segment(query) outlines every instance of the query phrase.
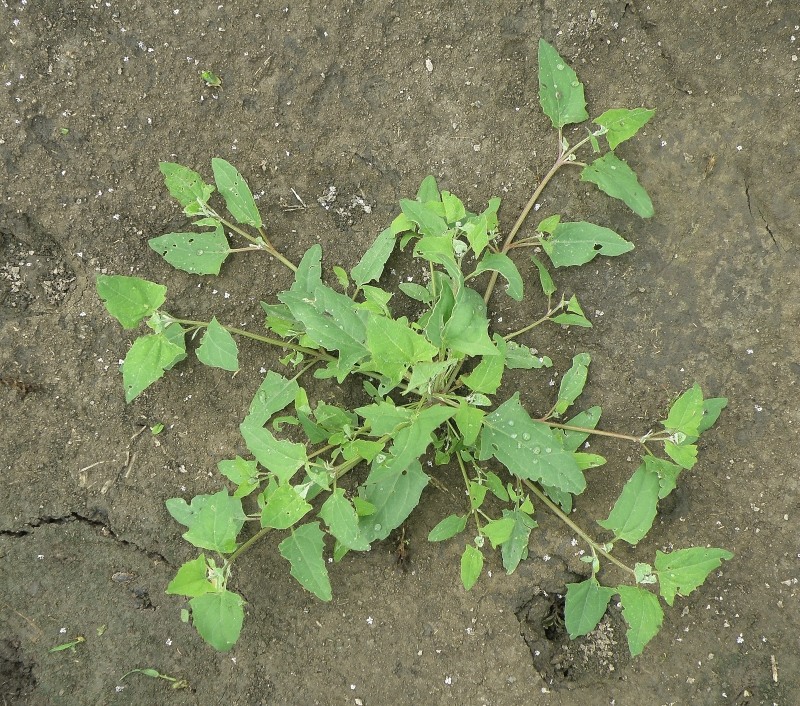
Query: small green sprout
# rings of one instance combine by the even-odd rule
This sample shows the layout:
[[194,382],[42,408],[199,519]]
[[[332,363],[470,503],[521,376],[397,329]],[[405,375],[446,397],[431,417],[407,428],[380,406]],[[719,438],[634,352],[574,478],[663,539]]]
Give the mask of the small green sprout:
[[134,669],[125,674],[119,681],[123,680],[131,674],[139,673],[152,678],[156,678],[171,682],[171,688],[177,690],[184,689],[189,687],[189,682],[186,680],[173,677],[163,674],[152,668],[147,668],[143,669]]
[[205,83],[207,87],[214,88],[222,88],[222,79],[217,75],[213,72],[209,70],[203,70],[201,73],[201,78]]
[[72,649],[76,646],[86,641],[85,637],[79,634],[76,638],[70,641],[53,647],[48,650],[49,653],[61,652],[70,649]]

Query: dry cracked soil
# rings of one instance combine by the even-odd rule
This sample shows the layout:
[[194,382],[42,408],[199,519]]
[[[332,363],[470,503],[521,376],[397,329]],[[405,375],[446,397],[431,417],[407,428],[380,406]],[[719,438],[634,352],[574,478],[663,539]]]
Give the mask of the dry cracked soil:
[[[798,169],[800,10],[791,0],[648,2],[557,0],[439,3],[287,0],[221,3],[3,0],[0,9],[0,449],[0,690],[3,704],[490,705],[623,706],[800,704],[798,440],[800,204]],[[575,172],[562,173],[542,196],[539,210],[602,222],[635,243],[634,252],[556,274],[563,290],[578,293],[594,329],[550,332],[528,338],[563,371],[578,349],[592,353],[592,369],[582,404],[603,404],[605,428],[642,434],[660,419],[676,394],[697,381],[708,395],[728,396],[729,406],[702,444],[700,460],[638,548],[618,550],[631,562],[670,546],[707,545],[729,548],[736,556],[666,614],[662,630],[638,659],[626,658],[624,626],[614,605],[595,633],[569,644],[559,621],[559,595],[583,568],[567,533],[541,509],[528,560],[511,576],[487,553],[487,573],[469,593],[459,586],[460,543],[427,544],[428,530],[454,507],[457,476],[447,469],[403,528],[408,560],[397,566],[397,538],[331,566],[333,602],[321,603],[295,583],[271,538],[241,560],[233,582],[248,602],[242,639],[229,654],[215,654],[179,616],[184,601],[163,591],[179,565],[194,555],[163,502],[217,489],[216,461],[244,451],[236,428],[265,369],[279,365],[273,352],[243,342],[238,376],[187,361],[127,406],[117,365],[134,338],[107,315],[94,290],[98,273],[132,274],[168,284],[170,309],[181,316],[204,315],[259,330],[259,299],[270,300],[291,281],[289,273],[259,254],[231,260],[216,279],[172,271],[147,245],[147,239],[188,225],[163,188],[158,161],[178,161],[209,175],[212,156],[234,162],[253,187],[275,243],[295,262],[311,244],[322,243],[326,265],[352,266],[427,173],[477,208],[499,194],[501,228],[508,229],[554,157],[554,135],[538,104],[536,48],[540,36],[553,43],[583,79],[592,115],[611,107],[655,106],[657,114],[637,138],[619,148],[653,198],[656,214],[645,222],[579,181]],[[623,442],[596,441],[592,448],[609,459],[579,500],[576,518],[588,525],[604,516],[637,462]],[[511,377],[500,394],[518,391],[532,408],[547,404],[547,373]],[[493,299],[491,318],[501,332],[534,316],[542,303],[531,293],[524,311]],[[151,668],[189,683],[183,690],[139,673],[123,676],[134,668]],[[321,383],[316,395],[334,404],[358,392]],[[390,288],[409,273],[399,257],[381,283]],[[204,68],[223,78],[221,89],[203,85]],[[75,649],[48,651],[81,635]]]

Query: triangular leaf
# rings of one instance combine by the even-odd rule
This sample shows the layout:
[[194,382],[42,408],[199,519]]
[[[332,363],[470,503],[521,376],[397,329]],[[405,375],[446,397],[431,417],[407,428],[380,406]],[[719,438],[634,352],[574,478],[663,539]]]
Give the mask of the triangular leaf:
[[161,255],[170,264],[176,268],[194,274],[211,274],[218,275],[222,264],[230,253],[230,247],[221,225],[217,224],[215,230],[211,231],[169,233],[161,236],[149,239],[148,244],[153,250]]
[[722,560],[730,560],[734,555],[730,552],[722,549],[714,548],[693,547],[679,550],[669,553],[656,552],[655,567],[658,577],[661,595],[669,605],[673,605],[675,594],[686,596],[698,587],[703,584],[709,574],[720,566]]
[[142,320],[156,312],[166,299],[167,287],[140,278],[117,275],[97,275],[96,286],[98,294],[105,304],[107,310],[126,329],[136,328]]
[[461,578],[463,587],[468,591],[475,585],[481,573],[483,567],[484,559],[483,555],[480,550],[471,544],[468,544],[463,552],[461,560]]
[[663,612],[657,596],[643,588],[635,586],[620,585],[616,589],[623,607],[623,617],[628,625],[628,629],[626,634],[630,652],[633,657],[640,655],[646,644],[659,632],[663,619]]
[[126,402],[130,402],[134,399],[144,390],[163,376],[164,372],[170,368],[177,362],[186,356],[184,348],[171,342],[165,333],[141,336],[135,340],[122,365],[123,380]]
[[220,592],[208,593],[192,598],[189,602],[192,612],[192,621],[195,628],[202,638],[218,651],[226,652],[232,648],[239,638],[244,617],[243,606],[244,602],[240,595],[227,590]]
[[199,596],[215,590],[214,585],[207,579],[207,569],[205,555],[201,554],[197,559],[184,563],[179,569],[176,575],[167,587],[166,594],[181,595],[192,597]]
[[596,627],[606,611],[610,598],[616,591],[601,584],[593,577],[582,582],[573,584],[567,584],[567,589],[564,612],[565,618],[565,625],[571,639],[588,634]]
[[614,150],[619,144],[632,137],[651,119],[656,110],[642,108],[634,109],[609,109],[592,121],[594,123],[607,129],[606,136],[610,149]]
[[646,465],[642,463],[625,485],[608,518],[597,523],[602,527],[614,532],[616,537],[625,541],[632,545],[637,544],[649,531],[656,516],[660,485],[658,474]]
[[166,502],[167,509],[176,520],[188,527],[188,531],[182,535],[184,539],[199,548],[208,549],[222,553],[231,553],[237,548],[236,539],[247,518],[242,509],[242,503],[240,499],[228,495],[227,491],[222,490],[212,495],[197,495],[188,505],[182,498],[172,498]]
[[238,348],[232,336],[214,317],[209,324],[203,337],[201,344],[195,352],[199,361],[208,366],[221,368],[228,371],[234,372],[239,369],[238,360]]
[[290,536],[283,540],[279,545],[279,551],[283,557],[289,561],[291,565],[290,573],[303,587],[324,601],[330,601],[332,597],[331,587],[325,562],[322,555],[324,546],[323,535],[318,522],[303,525],[293,530]]

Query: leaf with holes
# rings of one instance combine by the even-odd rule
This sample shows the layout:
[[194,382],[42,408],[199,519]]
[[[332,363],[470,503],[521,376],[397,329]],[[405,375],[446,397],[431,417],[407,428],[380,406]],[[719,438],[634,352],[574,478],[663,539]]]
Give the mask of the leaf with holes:
[[619,159],[612,151],[583,168],[581,174],[581,180],[596,184],[603,192],[614,198],[621,200],[638,215],[643,218],[650,218],[654,213],[653,205],[645,189],[641,186],[635,173],[624,160]]
[[171,233],[149,239],[148,245],[174,267],[192,274],[211,274],[218,275],[222,264],[230,253],[230,247],[221,225],[217,224],[216,228],[212,231],[186,232]]
[[97,293],[103,301],[108,312],[126,329],[136,328],[142,320],[156,312],[166,299],[167,287],[136,277],[131,277],[119,275],[98,275],[96,282]]
[[252,194],[245,180],[235,167],[222,158],[212,158],[212,168],[217,188],[225,200],[228,209],[238,223],[246,224],[259,229],[262,225],[262,220]]
[[561,267],[583,265],[593,260],[597,255],[612,256],[617,256],[628,252],[634,248],[633,244],[627,241],[610,229],[587,222],[569,222],[558,224],[555,228],[552,236],[542,240],[542,246],[555,267]]
[[568,66],[553,46],[540,38],[538,50],[539,80],[539,99],[543,111],[550,119],[555,128],[560,129],[566,125],[583,122],[589,118],[586,108],[583,85],[578,79],[573,69]]

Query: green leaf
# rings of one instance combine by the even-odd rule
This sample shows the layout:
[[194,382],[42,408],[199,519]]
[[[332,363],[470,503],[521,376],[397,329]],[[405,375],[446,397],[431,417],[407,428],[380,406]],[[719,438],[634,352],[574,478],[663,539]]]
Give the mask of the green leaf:
[[499,499],[505,502],[509,501],[509,495],[505,488],[501,479],[494,473],[489,470],[486,474],[486,483],[488,490],[494,494]]
[[97,275],[96,286],[99,297],[103,300],[107,311],[126,329],[136,328],[142,320],[156,312],[166,299],[167,287],[140,278],[117,275]]
[[263,426],[274,414],[283,409],[294,401],[300,390],[298,383],[293,379],[288,379],[271,370],[266,375],[251,401],[248,414],[245,421],[252,426]]
[[506,342],[506,359],[505,364],[508,369],[539,369],[543,367],[549,367],[553,364],[549,357],[535,355],[530,348],[521,345],[513,341]]
[[718,419],[722,411],[727,405],[728,401],[727,398],[711,398],[704,400],[703,407],[704,414],[698,426],[698,434],[701,434],[713,426]]
[[586,121],[589,117],[586,108],[583,85],[579,81],[576,74],[566,63],[558,53],[555,48],[540,38],[538,52],[539,78],[539,99],[543,111],[550,119],[555,128],[560,129],[566,125]]
[[588,368],[591,358],[589,354],[585,353],[581,353],[573,357],[573,362],[571,367],[564,375],[560,384],[557,402],[554,407],[554,412],[559,415],[563,414],[566,410],[577,398],[582,392],[586,382],[588,374]]
[[165,179],[165,184],[171,195],[183,206],[186,213],[191,215],[200,211],[198,207],[206,204],[214,190],[214,186],[206,184],[198,173],[182,165],[176,163],[160,162],[159,167]]
[[[540,484],[542,489],[550,499],[561,507],[564,512],[569,513],[572,511],[573,503],[573,496],[571,493],[565,492],[557,488],[542,483]],[[579,463],[578,466],[580,468]]]
[[369,282],[376,281],[381,277],[385,265],[395,246],[397,231],[390,227],[381,232],[373,243],[361,258],[357,265],[351,271],[351,277],[358,288]]
[[421,390],[426,391],[430,382],[435,378],[451,368],[453,364],[453,360],[443,360],[445,361],[423,362],[417,363],[413,365],[410,376],[406,383],[406,389],[403,394],[406,395],[415,390]]
[[467,214],[465,207],[461,200],[456,196],[447,191],[441,191],[441,200],[444,206],[445,214],[445,218],[448,224],[455,224],[465,219]]
[[689,470],[695,465],[697,458],[698,451],[696,445],[692,444],[684,445],[678,445],[670,441],[664,441],[664,449],[668,456],[676,463],[683,468]]
[[192,598],[189,602],[192,612],[192,621],[195,628],[202,638],[219,652],[226,652],[232,648],[239,638],[244,617],[243,606],[244,602],[240,595],[227,590],[219,592],[208,593]]
[[494,355],[497,351],[488,334],[488,320],[486,314],[486,305],[481,295],[473,289],[463,286],[456,295],[452,312],[442,332],[442,346],[455,352],[471,356],[478,355]]
[[507,286],[506,290],[510,297],[517,301],[522,301],[523,297],[523,283],[522,278],[515,264],[507,255],[500,253],[492,253],[490,252],[485,254],[470,277],[476,276],[486,271],[495,271],[502,275],[507,281]]
[[606,520],[597,522],[600,526],[615,533],[615,537],[623,540],[632,545],[636,544],[649,532],[656,515],[660,486],[659,475],[642,463],[625,485],[610,514]]
[[400,290],[410,298],[417,301],[427,304],[431,303],[433,299],[429,289],[423,286],[412,282],[401,282],[398,286]]
[[539,275],[539,279],[542,290],[545,296],[549,297],[556,292],[556,287],[551,276],[545,266],[536,256],[531,256],[532,261],[537,268]]
[[126,402],[130,402],[134,399],[144,390],[163,376],[164,372],[169,369],[177,362],[185,357],[185,349],[171,342],[165,333],[141,336],[135,340],[122,365],[123,383],[125,390]]
[[541,233],[547,233],[551,234],[559,223],[561,219],[561,215],[555,214],[543,219],[537,226],[537,231]]
[[382,467],[381,472],[393,472],[404,469],[413,461],[417,459],[426,451],[432,440],[431,435],[442,423],[454,415],[455,411],[452,407],[441,405],[434,405],[415,414],[410,420],[410,424],[401,428],[395,434],[388,458],[374,466],[370,476],[374,478],[373,474],[378,472],[378,466]]
[[[601,416],[602,410],[600,406],[595,406],[581,412],[565,422],[567,425],[592,429],[596,427]],[[568,451],[576,452],[581,445],[589,438],[591,434],[572,430],[563,430],[563,445]]]
[[360,531],[362,536],[368,542],[385,539],[395,529],[401,525],[418,504],[421,494],[429,479],[423,471],[419,461],[415,460],[410,463],[407,468],[386,472],[384,466],[378,462],[379,456],[373,462],[373,469],[363,485],[359,489],[360,498],[375,507],[374,513],[360,518]]
[[369,365],[369,370],[375,370],[387,376],[395,384],[399,383],[408,367],[415,362],[430,362],[439,350],[420,335],[411,329],[405,316],[397,320],[379,316],[370,316],[366,324],[366,345],[373,357]]
[[238,486],[234,496],[238,498],[245,497],[254,491],[259,486],[259,474],[256,461],[249,461],[238,456],[233,460],[220,460],[217,465],[219,472]]
[[481,507],[486,496],[488,489],[486,486],[479,482],[475,481],[471,481],[469,484],[468,489],[470,501],[470,510],[473,511]]
[[713,548],[694,547],[680,550],[669,553],[656,552],[655,567],[658,577],[661,595],[669,606],[673,605],[675,595],[687,596],[698,587],[703,584],[709,574],[720,566],[722,560],[729,560],[733,557],[732,553],[723,549]]
[[567,492],[580,493],[586,488],[586,481],[571,453],[563,449],[559,439],[546,425],[534,422],[520,404],[518,392],[485,418],[480,437],[480,447],[479,460],[486,460],[493,456],[519,478],[542,482]]
[[677,477],[683,469],[682,467],[669,461],[645,454],[642,458],[644,465],[651,471],[657,474],[659,481],[659,499],[663,499],[675,489]]
[[555,228],[552,236],[541,241],[544,249],[555,267],[562,267],[580,265],[590,262],[598,255],[617,256],[630,251],[634,248],[633,244],[627,241],[610,229],[587,222],[567,222],[558,224]]
[[277,529],[286,529],[294,525],[308,513],[313,507],[298,494],[296,489],[289,485],[280,485],[270,494],[262,511],[261,518],[261,528],[269,527]]
[[216,367],[233,372],[238,371],[238,348],[232,336],[214,317],[209,324],[199,346],[196,351],[197,358],[202,363],[211,367]]
[[371,545],[360,535],[358,515],[350,502],[346,499],[342,488],[336,488],[322,506],[319,515],[327,525],[330,533],[342,544],[349,549],[357,551],[368,551]]
[[211,274],[218,275],[222,264],[230,253],[230,248],[222,227],[219,223],[215,229],[211,231],[171,233],[149,239],[148,244],[154,251],[158,253],[170,264],[178,269],[194,274]]
[[485,415],[484,411],[468,404],[462,399],[459,407],[454,416],[454,420],[463,442],[464,446],[468,447],[473,445],[477,439]]
[[461,558],[461,578],[463,587],[468,591],[475,585],[482,571],[484,558],[480,550],[471,544],[468,544]]
[[197,559],[184,563],[179,569],[176,575],[167,587],[166,594],[181,595],[192,597],[196,597],[215,590],[214,585],[207,579],[207,571],[205,555],[201,554]]
[[488,394],[494,394],[500,386],[505,365],[506,344],[502,336],[495,334],[493,338],[497,350],[495,355],[482,356],[481,361],[471,373],[462,377],[462,382],[473,391]]
[[256,228],[261,228],[262,220],[252,194],[245,180],[235,167],[222,158],[212,158],[212,168],[217,188],[225,200],[228,210],[238,223],[246,224]]
[[444,235],[448,229],[447,224],[443,217],[439,215],[427,204],[416,200],[402,199],[400,202],[400,206],[403,213],[408,219],[417,225],[420,233],[426,236],[438,237]]
[[596,579],[593,577],[579,583],[567,584],[567,589],[564,612],[565,616],[565,624],[571,640],[587,634],[597,626],[606,611],[609,600],[617,590],[600,585]]
[[306,251],[298,265],[294,280],[290,291],[311,296],[317,287],[321,282],[321,266],[322,250],[320,244],[314,244]]
[[364,345],[366,333],[365,324],[355,308],[355,304],[350,298],[331,289],[324,284],[318,283],[313,292],[313,297],[296,291],[290,291],[279,293],[279,299],[288,306],[295,319],[303,322],[308,336],[317,344],[328,350],[338,350],[340,354],[339,371],[340,382],[358,361],[369,353]]
[[403,407],[396,407],[391,401],[384,401],[357,408],[355,410],[365,421],[370,428],[370,436],[379,437],[389,434],[394,435],[398,427],[409,422],[413,415],[412,411]]
[[247,418],[239,427],[242,435],[248,448],[262,466],[276,475],[282,482],[287,483],[299,468],[307,462],[307,453],[304,445],[283,439],[276,439],[270,431],[252,422]]
[[513,519],[513,526],[509,538],[502,545],[501,549],[503,565],[508,574],[513,573],[521,561],[528,557],[528,545],[531,529],[538,527],[535,520],[527,513],[519,509],[513,510],[503,509],[504,518]]
[[322,555],[324,546],[323,538],[324,534],[321,530],[318,522],[303,525],[293,530],[290,536],[283,540],[278,547],[281,555],[291,563],[290,573],[302,586],[323,601],[330,601],[332,597],[331,587],[325,562]]
[[636,175],[626,162],[618,158],[612,151],[583,168],[581,174],[581,180],[596,184],[603,192],[622,201],[638,215],[643,218],[651,218],[654,212],[652,203],[646,191],[639,183]]
[[485,524],[482,529],[482,533],[488,538],[494,548],[507,542],[511,537],[515,527],[515,519],[509,516],[505,516],[499,519],[492,520]]
[[438,188],[435,177],[432,175],[427,175],[421,183],[416,196],[417,200],[423,203],[431,201],[440,201],[441,197]]
[[476,258],[479,257],[488,244],[490,239],[488,223],[486,217],[482,215],[463,224],[461,227]]
[[559,314],[551,319],[555,324],[570,326],[576,326],[588,328],[592,327],[591,322],[582,315],[574,314]]
[[655,110],[642,108],[634,109],[612,109],[608,110],[596,118],[592,122],[607,129],[606,136],[610,149],[614,150],[619,144],[634,136],[654,115]]
[[345,270],[339,266],[334,266],[333,269],[334,274],[341,288],[346,291],[349,287],[349,278]]
[[658,633],[663,621],[663,612],[657,596],[645,589],[637,586],[620,585],[616,587],[623,609],[623,617],[628,625],[628,629],[626,634],[630,652],[632,657],[638,656],[643,650],[646,644]]
[[461,532],[465,529],[468,517],[459,515],[450,515],[438,523],[430,532],[428,536],[428,541],[433,542],[437,542],[447,540],[453,537]]
[[695,383],[691,388],[678,397],[671,407],[667,419],[661,422],[669,432],[681,432],[687,436],[692,437],[699,437],[699,426],[704,414],[703,394],[699,385]]
[[184,539],[199,548],[213,550],[224,554],[234,552],[237,546],[236,539],[247,518],[242,509],[241,499],[229,496],[226,490],[222,490],[212,495],[196,495],[188,505],[182,498],[172,498],[166,501],[166,507],[175,520],[188,527],[188,531],[182,535]]

